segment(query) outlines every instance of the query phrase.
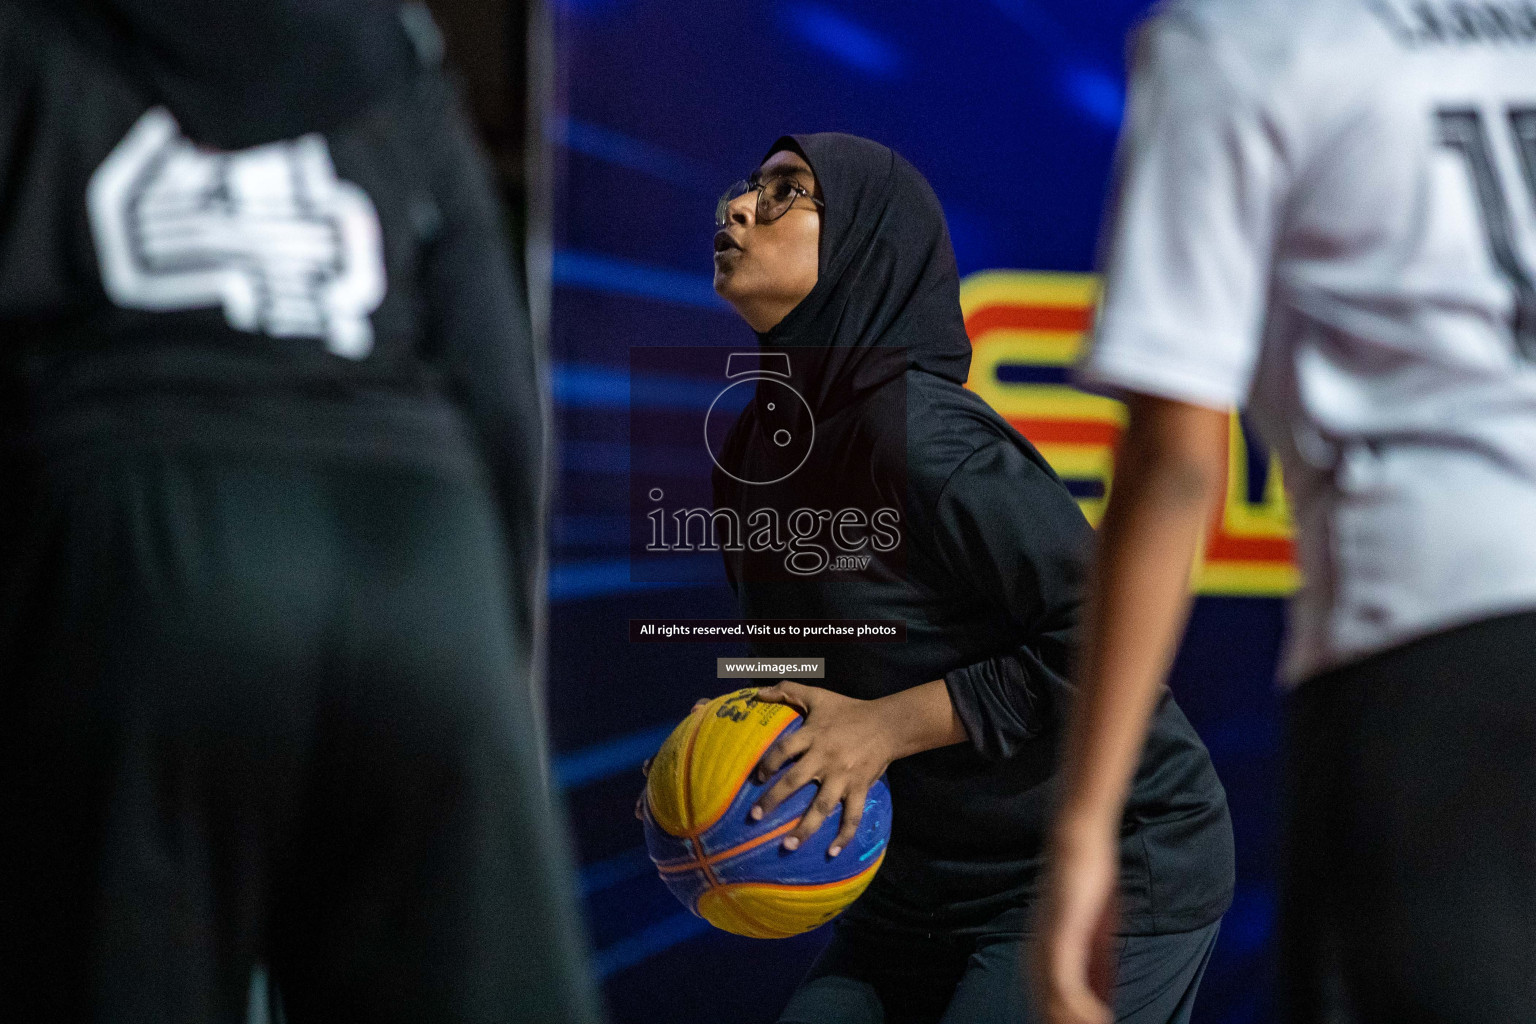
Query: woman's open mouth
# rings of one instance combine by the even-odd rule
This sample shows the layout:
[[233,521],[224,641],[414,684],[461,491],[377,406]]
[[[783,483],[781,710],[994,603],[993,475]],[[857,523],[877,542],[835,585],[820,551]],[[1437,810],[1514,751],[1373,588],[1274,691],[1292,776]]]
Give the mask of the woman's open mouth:
[[714,253],[717,258],[724,253],[732,251],[742,252],[742,248],[727,229],[721,229],[714,237]]

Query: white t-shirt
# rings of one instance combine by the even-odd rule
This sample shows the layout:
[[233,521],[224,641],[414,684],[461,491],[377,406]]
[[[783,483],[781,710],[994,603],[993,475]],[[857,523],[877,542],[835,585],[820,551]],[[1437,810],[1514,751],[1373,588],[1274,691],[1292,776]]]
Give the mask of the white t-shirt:
[[1283,677],[1292,682],[1421,635],[1493,614],[1536,608],[1536,0],[1189,0],[1165,5],[1139,35],[1106,246],[1105,288],[1093,342],[1077,372],[1085,387],[1140,392],[1218,408],[1247,404],[1262,435],[1280,456],[1295,516],[1304,585],[1294,600]]

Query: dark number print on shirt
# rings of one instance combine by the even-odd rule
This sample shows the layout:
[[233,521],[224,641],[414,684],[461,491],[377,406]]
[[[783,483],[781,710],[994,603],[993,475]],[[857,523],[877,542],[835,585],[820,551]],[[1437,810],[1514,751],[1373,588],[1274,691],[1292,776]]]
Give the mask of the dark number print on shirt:
[[[1473,108],[1440,108],[1436,113],[1439,143],[1459,153],[1466,165],[1481,216],[1485,239],[1496,266],[1515,292],[1514,340],[1519,353],[1527,360],[1536,361],[1536,278],[1520,251],[1504,183],[1498,169],[1481,110]],[[1506,113],[1527,193],[1536,211],[1536,107],[1510,107]]]

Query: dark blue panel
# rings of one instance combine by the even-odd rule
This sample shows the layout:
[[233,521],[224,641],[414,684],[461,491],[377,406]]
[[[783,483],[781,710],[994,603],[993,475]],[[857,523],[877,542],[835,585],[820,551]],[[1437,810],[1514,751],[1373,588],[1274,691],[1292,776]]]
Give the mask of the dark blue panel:
[[1063,385],[1069,383],[1069,369],[1065,367],[1002,363],[998,365],[995,375],[998,382],[1008,384],[1048,384]]

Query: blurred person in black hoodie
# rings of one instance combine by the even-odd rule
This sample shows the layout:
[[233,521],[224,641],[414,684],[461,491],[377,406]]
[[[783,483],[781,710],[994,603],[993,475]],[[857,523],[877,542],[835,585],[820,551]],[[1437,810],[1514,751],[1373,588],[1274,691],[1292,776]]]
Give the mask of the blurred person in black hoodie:
[[0,1020],[206,1022],[242,1019],[254,964],[269,963],[292,1021],[596,1021],[562,816],[548,793],[531,678],[539,615],[545,470],[542,372],[488,172],[437,58],[426,11],[377,0],[14,0],[0,4],[0,795]]
[[[883,866],[864,895],[839,920],[830,943],[780,1018],[784,1024],[984,1024],[1036,1020],[1021,983],[1021,946],[1040,883],[1083,576],[1093,532],[1065,487],[1034,447],[965,385],[971,353],[959,304],[958,275],[940,204],[918,171],[886,147],[854,136],[825,133],[779,138],[754,176],[726,193],[717,212],[715,287],[757,332],[760,350],[786,359],[802,408],[777,384],[760,387],[723,444],[715,479],[715,502],[750,525],[753,513],[771,509],[781,523],[808,509],[829,527],[794,550],[746,543],[726,552],[727,573],[747,618],[903,619],[906,643],[752,644],[754,656],[825,657],[823,685],[783,683],[759,691],[760,699],[791,704],[807,716],[804,727],[768,751],[758,769],[763,779],[796,760],[761,803],[765,812],[805,784],[819,785],[818,798],[784,843],[801,843],[829,819],[839,823],[830,856],[854,834],[869,785],[885,772],[893,799],[893,833]],[[1202,743],[1165,689],[1121,827],[1121,903],[1116,938],[1118,1019],[1146,1024],[1187,1021],[1233,887],[1232,834],[1225,796]],[[857,572],[822,563],[811,544],[860,550],[870,561]],[[867,526],[884,509],[886,533]],[[792,443],[813,431],[809,453]]]

